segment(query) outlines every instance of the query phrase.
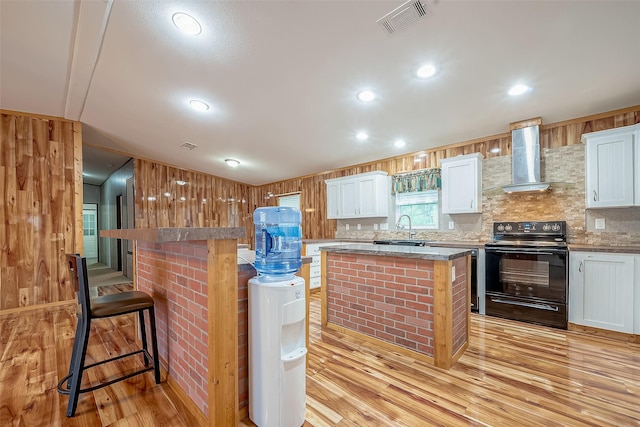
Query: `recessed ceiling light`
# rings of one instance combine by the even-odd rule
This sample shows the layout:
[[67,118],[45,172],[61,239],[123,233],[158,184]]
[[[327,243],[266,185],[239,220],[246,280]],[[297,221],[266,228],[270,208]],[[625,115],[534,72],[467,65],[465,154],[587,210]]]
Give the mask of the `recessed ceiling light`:
[[363,90],[357,93],[357,99],[363,102],[369,102],[374,100],[376,96],[375,95],[371,90]]
[[510,88],[508,92],[508,94],[512,96],[516,96],[521,95],[531,90],[531,87],[528,86],[523,84],[517,84]]
[[398,147],[402,147],[406,145],[404,140],[400,139],[398,139],[394,142],[394,146]]
[[357,139],[362,141],[368,139],[368,137],[369,137],[367,133],[363,131],[361,131],[357,133],[356,136]]
[[169,192],[165,192],[164,195],[166,197],[170,197],[171,195],[171,193]]
[[195,100],[190,100],[189,103],[193,109],[197,110],[198,111],[206,111],[210,108],[209,105],[202,101],[193,99]]
[[156,199],[156,197],[154,196],[148,196],[147,199],[149,201],[155,201]]
[[418,77],[423,78],[428,78],[433,76],[436,72],[436,67],[431,64],[425,64],[418,69],[416,73]]
[[172,18],[174,25],[179,29],[185,34],[190,35],[198,35],[202,32],[202,28],[197,20],[188,14],[179,12],[174,14]]
[[500,153],[501,151],[502,150],[498,147],[495,147],[489,150],[492,153]]
[[234,168],[238,166],[239,166],[240,162],[238,160],[232,159],[225,159],[226,164],[230,167]]
[[176,183],[178,185],[183,186],[187,184],[187,182],[183,180],[177,180]]

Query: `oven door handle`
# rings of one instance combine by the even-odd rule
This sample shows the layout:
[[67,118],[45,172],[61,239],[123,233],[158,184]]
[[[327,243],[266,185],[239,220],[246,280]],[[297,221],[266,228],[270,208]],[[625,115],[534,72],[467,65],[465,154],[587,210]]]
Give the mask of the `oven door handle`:
[[554,307],[548,304],[540,304],[530,303],[518,301],[508,300],[497,298],[491,298],[491,302],[499,303],[515,305],[526,307],[558,312],[560,308]]
[[547,255],[552,255],[561,254],[565,252],[564,250],[554,251],[556,252],[551,252],[547,250],[542,251],[533,249],[514,249],[510,250],[494,249],[488,249],[487,251],[491,253],[510,254],[516,253],[523,254]]

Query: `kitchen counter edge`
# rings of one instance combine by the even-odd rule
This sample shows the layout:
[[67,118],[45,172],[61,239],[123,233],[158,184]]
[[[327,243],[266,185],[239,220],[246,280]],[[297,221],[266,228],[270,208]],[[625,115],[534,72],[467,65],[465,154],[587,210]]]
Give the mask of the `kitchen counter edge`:
[[245,229],[241,227],[178,227],[174,228],[150,228],[122,229],[100,230],[100,237],[163,243],[164,242],[182,242],[187,241],[210,240],[236,239],[245,237]]
[[353,254],[377,256],[396,257],[430,260],[446,261],[469,255],[471,255],[471,251],[467,249],[441,248],[433,247],[398,246],[380,245],[355,244],[346,244],[348,245],[321,247],[321,251],[345,254]]
[[584,252],[600,252],[617,253],[621,253],[640,254],[640,246],[613,246],[595,245],[573,244],[568,244],[569,251]]

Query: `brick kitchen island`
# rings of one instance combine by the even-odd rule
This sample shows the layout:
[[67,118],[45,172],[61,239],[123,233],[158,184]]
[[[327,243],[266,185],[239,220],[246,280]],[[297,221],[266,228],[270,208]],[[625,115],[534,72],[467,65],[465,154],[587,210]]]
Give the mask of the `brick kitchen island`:
[[467,272],[471,271],[471,252],[466,249],[354,244],[321,248],[323,266],[321,292],[322,301],[321,312],[321,325],[376,343],[384,347],[432,364],[438,368],[449,369],[467,348],[470,317],[470,291]]

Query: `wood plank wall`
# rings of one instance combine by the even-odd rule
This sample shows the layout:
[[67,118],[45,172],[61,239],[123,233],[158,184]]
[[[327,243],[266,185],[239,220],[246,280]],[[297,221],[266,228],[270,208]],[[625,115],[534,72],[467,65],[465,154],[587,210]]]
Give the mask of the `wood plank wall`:
[[75,296],[68,278],[68,271],[64,257],[66,253],[82,252],[82,163],[81,124],[63,119],[5,111],[1,111],[0,168],[0,311],[73,299]]
[[[252,186],[202,173],[184,170],[146,160],[136,159],[134,167],[135,191],[135,228],[160,227],[246,227],[248,232],[253,230],[253,212],[256,207],[251,197]],[[240,239],[242,243],[249,243],[249,238]],[[178,181],[184,181],[186,185],[178,185]]]

